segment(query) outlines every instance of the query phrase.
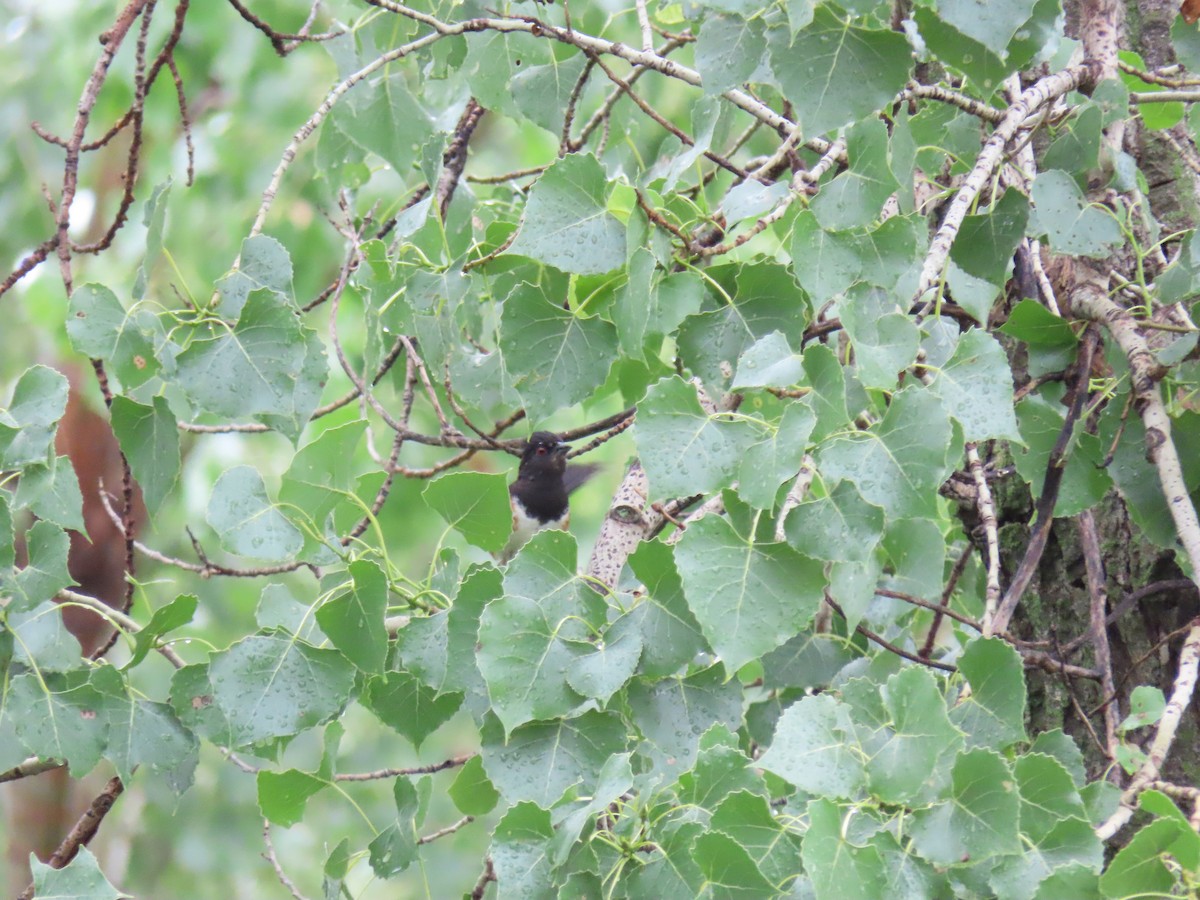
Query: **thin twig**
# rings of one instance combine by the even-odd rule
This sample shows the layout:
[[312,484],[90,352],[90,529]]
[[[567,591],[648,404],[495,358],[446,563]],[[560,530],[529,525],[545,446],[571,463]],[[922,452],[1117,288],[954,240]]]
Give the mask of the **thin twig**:
[[[76,856],[81,846],[85,846],[91,841],[102,822],[124,789],[124,784],[119,776],[114,776],[107,783],[105,787],[95,798],[51,856],[47,864],[53,869],[62,869]],[[19,895],[18,900],[30,900],[34,895],[35,885],[32,883]]]
[[[1106,616],[1107,599],[1106,576],[1095,520],[1091,510],[1085,510],[1078,517],[1082,551],[1084,557],[1089,597],[1089,629],[1093,647],[1096,666],[1101,674],[1101,689],[1105,697],[1115,697],[1111,652],[1108,639]],[[1106,754],[1110,760],[1116,760],[1119,743],[1117,737],[1118,711],[1115,701],[1104,704],[1104,743]],[[1120,782],[1119,766],[1110,766],[1108,779],[1119,786]]]
[[984,636],[989,638],[993,632],[992,628],[1001,596],[998,528],[994,504],[989,485],[985,476],[977,445],[973,442],[967,442],[965,449],[966,457],[975,484],[977,505],[985,536],[987,566],[985,597]]
[[470,896],[471,900],[482,900],[488,883],[496,881],[496,876],[491,855],[486,858],[484,868],[472,890]]
[[[940,602],[934,610],[935,615],[930,624],[925,641],[918,653],[923,658],[929,658],[936,643],[943,617],[947,615],[954,619],[958,614],[950,610],[949,603],[958,582],[968,562],[973,548],[969,544],[959,556],[952,569],[946,584],[943,589]],[[982,631],[982,625],[977,626],[973,623],[968,623]]]
[[475,817],[470,815],[465,815],[454,823],[443,828],[430,833],[419,838],[416,842],[419,845],[427,844],[456,832],[466,826],[475,821]]
[[264,818],[262,834],[266,850],[262,855],[272,866],[277,878],[295,900],[307,900],[285,872],[277,857],[270,833],[270,821]]
[[1036,507],[1036,516],[1025,553],[997,609],[995,619],[985,623],[992,634],[1006,630],[1018,603],[1032,580],[1046,545],[1053,519],[1053,515],[1072,437],[1087,396],[1093,357],[1098,341],[1095,331],[1089,329],[1084,336],[1077,361],[1077,373],[1072,400],[1055,445],[1048,459],[1041,492]]
[[[860,623],[856,628],[857,632],[884,649],[905,659],[925,666],[943,671],[952,672],[957,671],[957,667],[952,665],[924,658],[903,649],[867,628]],[[846,618],[844,611],[827,593],[824,600],[844,619]]]
[[472,753],[449,758],[438,763],[404,768],[392,768],[360,773],[338,773],[334,775],[334,781],[345,782],[359,782],[388,779],[403,776],[409,776],[435,773],[462,766],[476,755]]

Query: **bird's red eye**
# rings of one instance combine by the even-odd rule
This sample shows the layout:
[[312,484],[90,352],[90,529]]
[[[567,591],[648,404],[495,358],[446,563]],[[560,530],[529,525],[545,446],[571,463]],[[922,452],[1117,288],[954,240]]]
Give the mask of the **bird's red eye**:
[[546,446],[538,446],[536,449],[536,455],[544,455],[548,452]]

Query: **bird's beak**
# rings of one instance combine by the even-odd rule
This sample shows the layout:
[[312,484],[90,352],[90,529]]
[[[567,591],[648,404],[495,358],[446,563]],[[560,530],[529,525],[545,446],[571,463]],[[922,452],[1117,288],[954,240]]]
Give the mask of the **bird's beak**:
[[570,445],[561,442],[555,447],[554,451],[555,455],[566,455],[571,449]]

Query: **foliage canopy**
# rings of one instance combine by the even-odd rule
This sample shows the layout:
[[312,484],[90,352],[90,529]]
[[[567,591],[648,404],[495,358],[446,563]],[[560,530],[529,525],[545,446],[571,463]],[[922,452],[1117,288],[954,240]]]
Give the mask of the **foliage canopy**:
[[[11,321],[0,425],[0,733],[0,782],[67,766],[73,779],[104,772],[94,853],[73,833],[48,863],[32,862],[30,896],[237,896],[287,889],[297,896],[1073,898],[1194,895],[1200,880],[1194,759],[1168,760],[1197,730],[1186,718],[1200,662],[1194,579],[1200,560],[1197,329],[1191,318],[1200,260],[1193,224],[1200,37],[1188,23],[1119,53],[1120,8],[1103,0],[1002,2],[716,2],[550,5],[334,0],[303,21],[291,4],[129,3],[113,20],[88,4],[19,8],[5,42],[14,57],[5,139],[20,151],[0,164],[13,273],[0,287]],[[574,532],[540,532],[505,566],[494,562],[512,526],[504,470],[528,425],[557,430],[604,466],[575,503]],[[115,479],[84,478],[70,423],[81,394],[105,410],[119,449]],[[1175,600],[1176,625],[1135,662],[1119,630],[1126,603],[1161,593]],[[115,560],[128,588],[88,590],[79,531]],[[124,790],[141,798],[125,864],[104,848]],[[61,609],[99,614],[117,633],[81,654]],[[41,75],[49,43],[69,48],[53,81]],[[1070,578],[1042,560],[1058,554],[1078,553]],[[1119,526],[1139,555],[1118,565]],[[1165,665],[1151,677],[1138,667],[1160,649]]]

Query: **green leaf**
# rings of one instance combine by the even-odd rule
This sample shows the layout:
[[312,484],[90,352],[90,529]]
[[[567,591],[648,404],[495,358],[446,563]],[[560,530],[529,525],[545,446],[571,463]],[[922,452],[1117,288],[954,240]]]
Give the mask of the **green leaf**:
[[71,294],[66,330],[73,348],[78,352],[94,359],[100,359],[109,365],[126,390],[139,386],[158,373],[159,363],[155,356],[153,341],[146,335],[153,332],[155,323],[152,315],[137,308],[132,312],[126,311],[117,297],[109,288],[98,284],[83,284]]
[[1139,728],[1154,724],[1160,719],[1166,707],[1165,697],[1159,688],[1147,685],[1142,685],[1135,688],[1131,693],[1129,701],[1130,714],[1118,725],[1118,732],[1123,733]]
[[[1177,545],[1176,529],[1155,467],[1146,461],[1146,431],[1139,416],[1122,416],[1124,398],[1118,397],[1109,416],[1102,418],[1100,437],[1104,448],[1117,444],[1112,464],[1108,469],[1142,534],[1162,547],[1173,548]],[[1200,483],[1200,416],[1189,412],[1182,412],[1173,418],[1172,435],[1182,465],[1186,487],[1193,492]],[[1068,473],[1072,461],[1079,450],[1068,459]]]
[[1032,346],[1067,347],[1074,348],[1079,342],[1075,332],[1065,320],[1053,314],[1041,304],[1031,299],[1023,299],[1013,309],[1007,321],[999,330]]
[[639,748],[651,756],[657,768],[671,776],[691,768],[697,756],[700,737],[715,724],[722,723],[731,731],[738,729],[742,716],[742,689],[736,680],[724,681],[721,666],[715,665],[686,677],[670,677],[655,681],[636,679],[627,690],[628,701],[634,724],[649,744]]
[[14,505],[19,509],[27,509],[39,519],[57,524],[65,528],[85,532],[85,525],[82,513],[82,496],[75,470],[69,457],[65,456],[52,457],[46,464],[30,464],[22,472],[14,498]]
[[407,670],[440,693],[486,694],[486,690],[475,660],[480,615],[485,605],[502,594],[501,573],[493,568],[476,568],[466,575],[448,612],[413,619],[396,635],[397,651]]
[[788,543],[801,553],[816,559],[860,562],[869,559],[882,538],[884,517],[882,509],[864,501],[850,481],[840,481],[827,496],[807,499],[789,513],[785,527]]
[[510,565],[504,576],[505,595],[489,604],[481,615],[476,658],[495,712],[508,732],[532,719],[548,719],[567,715],[585,700],[570,687],[567,676],[576,659],[589,651],[587,621],[595,621],[601,616],[602,600],[589,588],[582,588],[575,570],[577,546],[568,532],[544,531],[535,535]]
[[801,359],[791,349],[785,337],[779,331],[773,331],[753,344],[742,353],[738,361],[737,368],[731,387],[736,389],[741,388],[771,386],[786,387],[797,383],[804,374]]
[[439,694],[407,672],[393,671],[369,680],[362,703],[386,725],[410,740],[418,750],[427,737],[448,721],[462,705],[463,696],[458,693]]
[[386,576],[376,563],[360,558],[350,563],[347,569],[353,581],[348,590],[322,604],[316,613],[318,623],[333,645],[361,670],[377,674],[383,672],[388,642],[384,619],[388,603],[388,584]]
[[891,291],[905,291],[905,283],[911,283],[915,289],[915,273],[913,269],[913,259],[922,255],[928,242],[924,221],[915,215],[903,216],[898,215],[890,218],[873,230],[858,235],[857,242],[863,266],[862,280],[869,284]]
[[624,751],[627,739],[626,728],[617,714],[599,712],[592,710],[577,718],[529,723],[515,729],[505,741],[502,728],[484,726],[481,753],[482,763],[488,777],[508,804],[531,801],[544,808],[550,808],[568,788],[577,785],[587,794],[593,787],[608,757]]
[[908,76],[911,63],[911,51],[906,40],[896,32],[856,27],[840,19],[834,9],[822,4],[814,12],[812,22],[790,40],[790,31],[780,28],[772,29],[768,36],[772,65],[786,98],[796,106],[805,135],[816,136],[864,117],[890,104]]
[[1010,261],[1024,235],[1029,213],[1028,199],[1017,190],[1007,190],[1000,199],[984,212],[965,217],[958,236],[951,248],[951,259],[968,274],[986,280],[999,287],[1003,287]]
[[412,830],[411,824],[403,825],[393,823],[383,828],[368,846],[371,870],[378,877],[384,879],[392,878],[407,869],[417,857],[416,837]]
[[12,718],[17,736],[28,754],[67,761],[76,776],[81,777],[92,770],[101,758],[107,743],[109,720],[107,709],[110,703],[93,685],[80,677],[84,673],[76,672],[66,676],[42,671],[41,677],[28,672],[14,676],[9,683],[6,700],[6,714]]
[[597,317],[586,318],[562,307],[566,295],[556,295],[554,288],[565,288],[565,280],[552,278],[550,288],[524,283],[517,286],[505,300],[501,318],[500,343],[505,365],[530,417],[536,421],[562,408],[586,399],[594,393],[618,352],[615,326]]
[[493,835],[490,854],[497,879],[497,900],[552,900],[556,897],[548,854],[554,833],[549,813],[530,802],[522,802],[512,807],[497,824]]
[[1036,0],[1015,0],[1003,4],[981,3],[976,0],[944,0],[938,7],[939,16],[962,33],[983,44],[1000,57],[1005,55],[1008,45],[1018,30],[1030,17],[1034,9]]
[[804,689],[826,685],[845,665],[859,655],[853,646],[848,646],[840,637],[830,634],[805,632],[763,657],[764,686],[772,690],[789,687]]
[[551,55],[548,65],[530,66],[523,65],[511,81],[511,88],[516,106],[526,118],[558,137],[563,133],[564,113],[587,62],[587,57],[581,53],[576,53],[562,60]]
[[170,703],[181,723],[199,735],[227,746],[231,740],[229,724],[220,708],[214,702],[208,664],[192,664],[176,671],[171,678]]
[[883,560],[881,554],[876,553],[861,562],[834,561],[829,567],[829,590],[832,596],[838,597],[846,619],[847,628],[854,629],[866,615],[875,597],[875,593],[883,574]]
[[994,856],[1020,853],[1022,848],[1018,832],[1019,799],[1009,766],[1001,756],[989,750],[977,749],[959,753],[953,767],[951,797],[946,803],[914,812],[912,835],[917,850],[927,860],[941,866],[960,864],[966,859],[975,864]]
[[677,336],[678,352],[686,367],[702,379],[714,400],[727,388],[737,359],[756,340],[778,330],[784,335],[800,335],[806,327],[810,310],[808,299],[797,287],[794,280],[783,266],[761,262],[753,266],[723,266],[706,270],[712,280],[724,290],[721,304],[710,298],[706,310],[683,321]]
[[[1036,843],[1040,842],[1064,819],[1075,818],[1086,824],[1086,811],[1078,790],[1070,774],[1060,762],[1052,757],[1036,753],[1026,753],[1017,758],[1014,767],[1021,799],[1021,831]],[[1098,853],[1101,849],[1097,840],[1095,848]]]
[[939,399],[923,388],[909,387],[895,393],[884,419],[869,431],[837,436],[826,441],[818,452],[819,470],[829,482],[846,479],[852,482],[867,502],[882,507],[889,518],[935,518],[937,514],[937,489],[948,474],[945,451],[951,440],[951,429],[946,410]]
[[[1008,62],[1015,68],[1022,68],[1035,58],[1047,56],[1057,48],[1061,39],[1061,0],[1034,0],[1032,14],[1008,42]],[[1121,102],[1115,109],[1115,114],[1121,117],[1126,116],[1127,102]],[[1094,99],[1099,97],[1100,91],[1093,92]]]
[[711,832],[698,836],[694,846],[694,856],[714,895],[734,897],[764,897],[774,893],[773,885],[766,879],[747,850],[727,835]]
[[41,365],[28,368],[17,381],[8,410],[0,410],[0,468],[15,469],[30,463],[47,462],[52,455],[56,425],[67,407],[68,383],[63,374]]
[[[1099,104],[1094,102],[1076,107],[1071,128],[1063,129],[1046,151],[1041,168],[1074,171],[1082,174],[1098,167],[1104,115]],[[1123,108],[1128,108],[1128,101],[1126,97]],[[1098,94],[1094,92],[1093,99],[1099,100]],[[1110,81],[1109,86],[1116,86]]]
[[283,584],[276,583],[265,585],[262,590],[255,611],[255,621],[259,628],[265,631],[280,630],[293,635],[315,645],[323,643],[326,639],[320,630],[312,613],[315,605],[296,596],[291,589]]
[[141,488],[145,504],[150,515],[155,515],[177,480],[180,472],[180,444],[176,420],[164,398],[155,396],[151,406],[142,405],[122,396],[115,396],[111,408],[111,422],[113,431],[130,466],[131,472]]
[[1076,787],[1082,787],[1086,782],[1086,771],[1082,753],[1075,741],[1060,729],[1054,729],[1037,735],[1028,752],[1042,754],[1053,757],[1069,772]]
[[566,679],[571,688],[586,697],[594,698],[602,704],[607,704],[611,696],[631,678],[637,668],[643,646],[639,617],[629,612],[613,621],[601,636],[596,639],[591,649],[576,657],[566,672]]
[[1102,900],[1099,888],[1099,875],[1088,867],[1079,865],[1068,865],[1056,871],[1042,882],[1033,900],[1058,900],[1065,897],[1070,897],[1074,900]]
[[355,483],[358,473],[355,451],[366,428],[366,422],[360,420],[324,430],[314,439],[298,450],[282,479],[279,494],[279,504],[290,507],[285,513],[300,526],[307,524],[319,534],[324,532],[327,518],[337,505],[346,500]]
[[132,298],[139,301],[144,299],[151,271],[161,257],[167,207],[167,201],[173,180],[169,178],[164,182],[156,185],[145,204],[142,223],[146,226],[146,253],[141,266],[138,268],[132,292]]
[[213,699],[227,720],[235,746],[241,746],[277,737],[287,737],[328,721],[341,712],[348,699],[354,680],[354,668],[341,654],[333,650],[317,649],[295,640],[276,635],[258,635],[245,638],[226,650],[213,654],[209,667]]
[[81,846],[75,856],[63,868],[55,868],[40,861],[35,855],[31,855],[30,866],[33,878],[34,896],[41,900],[114,900],[127,896],[125,892],[117,890],[104,876],[95,857],[86,846]]
[[765,435],[746,450],[739,466],[738,492],[740,497],[758,509],[770,509],[774,507],[782,482],[798,473],[816,420],[812,407],[806,400],[788,402],[775,433]]
[[801,869],[799,837],[785,829],[782,822],[774,816],[767,797],[745,790],[739,790],[724,798],[712,813],[711,828],[730,837],[746,850],[764,876],[774,885],[783,884]]
[[316,405],[327,376],[324,346],[316,332],[300,323],[292,306],[270,292],[261,290],[250,293],[234,328],[217,327],[211,337],[196,337],[178,356],[175,380],[201,410],[221,416],[254,418],[280,430],[294,441]]
[[655,835],[655,846],[642,866],[632,872],[629,878],[629,897],[661,898],[665,900],[690,900],[703,895],[705,879],[696,862],[692,851],[698,836],[704,831],[703,826],[695,822],[676,820],[667,822]]
[[830,695],[803,697],[784,712],[778,723],[772,745],[758,761],[758,766],[773,772],[802,790],[820,796],[838,798],[853,797],[864,786],[866,778],[861,756],[855,752],[854,732],[848,707]]
[[250,466],[238,466],[223,473],[213,488],[206,515],[207,521],[220,538],[223,546],[231,552],[250,557],[276,560],[293,558],[303,546],[303,536],[283,515],[267,496],[265,485],[258,471]]
[[8,615],[30,610],[54,597],[58,591],[73,584],[74,580],[68,572],[67,562],[69,539],[61,527],[50,522],[40,521],[34,523],[26,534],[27,563],[2,581],[11,592],[12,598],[6,608]]
[[901,373],[915,362],[921,336],[910,317],[900,312],[890,293],[881,289],[861,285],[850,289],[838,305],[838,311],[844,327],[854,346],[856,373],[864,386],[893,390]]
[[826,799],[813,799],[808,804],[807,809],[810,825],[804,836],[802,847],[802,855],[805,871],[810,874],[815,900],[839,900],[845,898],[881,899],[887,896],[885,872],[878,850],[871,846],[859,846],[848,839],[845,825],[850,813],[844,814],[836,804]]
[[887,803],[904,804],[917,798],[941,776],[939,762],[961,745],[962,737],[949,721],[944,699],[934,679],[927,669],[909,667],[891,676],[880,692],[891,721],[878,742],[871,747],[866,769],[872,793]]
[[[1088,823],[1078,819],[1066,819],[1057,823],[1044,837],[1033,843],[1025,845],[1022,853],[999,860],[988,881],[1000,898],[1030,898],[1051,875],[1074,866],[1083,866],[1094,872],[1099,871],[1104,861],[1103,846]],[[1080,897],[1074,891],[1057,896]]]
[[322,887],[324,891],[325,900],[336,900],[342,891],[342,885],[346,879],[346,875],[350,868],[350,838],[342,838],[326,859]]
[[938,522],[926,518],[891,521],[883,540],[883,547],[892,564],[890,586],[894,589],[933,601],[939,599],[944,587],[943,575],[947,550],[945,538]]
[[704,90],[711,94],[720,94],[740,86],[747,81],[762,61],[765,49],[763,29],[758,19],[747,20],[737,15],[711,15],[704,19],[696,45],[696,66],[702,76]]
[[1122,898],[1149,896],[1171,896],[1179,883],[1179,877],[1164,858],[1185,838],[1186,827],[1171,819],[1158,819],[1141,828],[1114,857],[1101,877],[1099,884],[1102,895],[1107,898]]
[[975,441],[996,438],[1020,440],[1013,408],[1013,391],[1012,376],[1006,355],[997,341],[983,329],[972,328],[961,337],[950,360],[938,371],[932,389],[943,401],[947,410],[963,426],[964,440]]
[[717,97],[706,94],[692,102],[690,113],[692,144],[685,147],[676,139],[668,138],[663,149],[670,158],[655,171],[662,174],[661,192],[670,192],[675,190],[680,179],[694,175],[696,164],[704,152],[711,149],[714,135],[722,115],[722,104]]
[[689,527],[674,550],[689,605],[707,639],[731,673],[799,633],[808,624],[822,600],[824,578],[821,564],[800,554],[785,544],[758,544],[740,537],[725,518],[707,516]]
[[180,594],[173,600],[153,612],[149,622],[135,634],[135,646],[130,660],[124,668],[129,669],[138,665],[159,642],[160,638],[169,632],[182,627],[192,621],[198,604],[198,598],[192,594]]
[[486,815],[494,809],[499,799],[500,795],[484,771],[481,757],[475,754],[464,764],[447,790],[449,796],[459,810],[465,815],[479,816]]
[[647,344],[654,338],[673,332],[686,317],[698,313],[705,295],[704,285],[695,273],[685,271],[657,277],[657,264],[653,253],[648,248],[638,248],[633,253],[627,266],[628,280],[623,290],[617,292],[614,303],[613,317],[622,354],[639,360],[645,356]]
[[423,492],[425,502],[470,543],[492,553],[498,553],[504,546],[512,532],[512,513],[509,503],[507,479],[504,475],[475,472],[454,472],[443,475],[427,484]]
[[256,775],[258,806],[264,818],[276,825],[290,827],[303,820],[308,799],[327,786],[327,782],[310,774],[294,769],[290,769],[283,772],[259,771]]
[[360,90],[352,92],[353,102],[335,104],[332,119],[338,129],[357,146],[376,154],[388,162],[396,173],[406,177],[417,157],[417,148],[424,144],[433,133],[433,125],[428,114],[409,91],[405,72],[398,68],[385,77],[359,85]]
[[1188,818],[1168,796],[1160,791],[1148,789],[1139,794],[1139,808],[1143,811],[1159,817],[1171,820],[1182,826],[1180,839],[1171,847],[1171,853],[1184,868],[1192,872],[1200,870],[1200,838],[1190,826]]
[[811,208],[821,226],[830,230],[841,230],[868,225],[877,219],[883,205],[899,186],[888,165],[888,134],[884,122],[868,117],[848,128],[845,133],[848,167],[820,191],[813,200]]
[[968,77],[976,91],[986,99],[1000,87],[1003,80],[1015,67],[1006,64],[998,54],[941,19],[929,8],[920,8],[913,11],[913,18],[916,22],[925,45],[937,60],[957,69]]
[[[1149,130],[1163,130],[1173,127],[1183,119],[1185,112],[1184,104],[1177,102],[1152,102],[1138,104],[1138,115]],[[1141,80],[1137,75],[1120,71],[1119,76],[1129,90],[1141,93],[1157,93],[1167,90],[1167,86]],[[1140,55],[1127,50],[1121,50],[1118,55],[1121,61],[1132,65],[1143,71],[1147,70],[1147,65]]]
[[1031,190],[1037,216],[1030,227],[1040,233],[1046,234],[1054,253],[1102,258],[1108,255],[1123,239],[1118,223],[1110,212],[1088,204],[1081,190],[1069,174],[1061,170],[1049,170],[1038,173]]
[[959,670],[971,687],[971,694],[951,710],[951,721],[965,733],[967,748],[985,747],[1003,749],[1016,742],[1026,740],[1024,721],[1026,694],[1022,660],[1016,650],[1004,641],[993,638],[978,638],[968,644],[958,662]]
[[12,515],[6,494],[0,494],[0,584],[5,584],[8,571],[14,564],[15,560],[14,538]]
[[[569,858],[583,830],[595,822],[598,813],[603,813],[630,791],[634,781],[634,777],[630,763],[630,754],[626,752],[612,755],[605,762],[597,778],[595,787],[570,803],[570,812],[564,817],[556,815],[560,822],[556,827],[556,835],[552,847],[552,861],[558,867]],[[580,899],[597,895],[594,893],[584,893]]]
[[661,542],[643,542],[629,558],[629,567],[645,588],[644,598],[630,613],[640,624],[642,647],[639,670],[648,677],[672,675],[697,655],[709,649],[699,626],[687,604],[671,547]]
[[790,186],[782,181],[771,184],[764,184],[753,179],[748,179],[730,189],[722,199],[719,208],[720,213],[725,217],[727,228],[746,220],[760,217],[774,209],[790,195]]
[[258,234],[245,239],[241,245],[238,266],[216,284],[220,297],[220,312],[224,317],[232,319],[240,315],[251,292],[258,290],[268,291],[289,302],[292,292],[293,266],[288,250],[278,241],[268,235]]
[[821,227],[812,211],[804,210],[794,219],[791,246],[792,264],[797,281],[811,296],[815,304],[822,304],[847,288],[859,278],[863,265],[858,243],[852,234],[832,231]]
[[805,370],[813,389],[809,397],[818,420],[812,435],[812,441],[820,441],[835,432],[843,430],[848,424],[850,418],[847,406],[845,376],[841,365],[832,349],[824,344],[812,343],[805,350],[803,355]]
[[512,94],[511,79],[527,65],[540,65],[549,61],[550,55],[546,42],[524,33],[505,33],[488,31],[480,34],[468,33],[465,37],[468,50],[462,69],[473,96],[485,107],[516,118],[521,115]]
[[749,435],[745,427],[736,423],[725,422],[705,412],[700,405],[695,386],[675,374],[652,385],[638,411],[638,417],[633,429],[640,459],[649,478],[654,496],[685,496],[717,490],[729,484]]
[[724,726],[717,723],[701,736],[698,756],[692,769],[680,775],[677,781],[677,792],[681,803],[711,810],[733,791],[751,791],[764,794],[766,789],[760,775],[749,768],[752,761],[737,747],[737,737]]
[[580,153],[568,155],[558,160],[542,174],[531,190],[516,238],[506,252],[525,256],[574,274],[602,274],[618,267],[625,262],[625,235],[621,223],[607,211],[608,175],[593,155]]

